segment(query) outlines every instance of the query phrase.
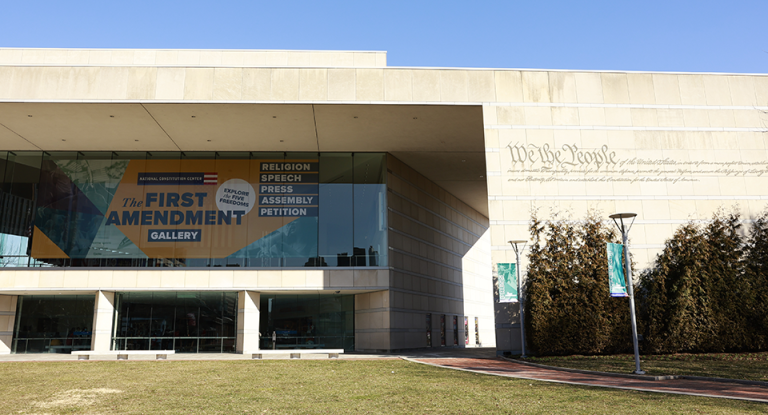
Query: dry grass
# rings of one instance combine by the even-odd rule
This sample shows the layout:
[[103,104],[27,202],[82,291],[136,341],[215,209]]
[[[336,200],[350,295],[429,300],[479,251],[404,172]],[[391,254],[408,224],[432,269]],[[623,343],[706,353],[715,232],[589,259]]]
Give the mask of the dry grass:
[[504,378],[443,369],[397,360],[357,361],[313,361],[268,360],[264,361],[183,361],[73,362],[0,362],[0,412],[34,414],[54,413],[113,414],[169,413],[178,414],[218,413],[222,414],[243,413],[257,414],[280,413],[448,413],[455,414],[492,413],[606,413],[766,413],[768,405],[740,401],[595,388]]

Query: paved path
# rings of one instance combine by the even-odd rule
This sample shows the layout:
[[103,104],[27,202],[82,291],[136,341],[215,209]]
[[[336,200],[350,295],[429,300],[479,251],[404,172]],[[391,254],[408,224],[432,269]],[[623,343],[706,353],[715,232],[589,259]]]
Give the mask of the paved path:
[[581,385],[666,393],[735,399],[755,401],[768,403],[768,387],[764,386],[705,380],[676,379],[672,380],[645,380],[598,374],[588,374],[541,368],[499,359],[463,358],[436,358],[417,357],[408,360],[449,368],[509,377]]

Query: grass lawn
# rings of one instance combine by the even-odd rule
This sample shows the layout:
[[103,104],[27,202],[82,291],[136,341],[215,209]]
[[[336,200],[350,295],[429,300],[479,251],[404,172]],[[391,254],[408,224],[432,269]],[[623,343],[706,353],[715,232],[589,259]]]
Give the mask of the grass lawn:
[[[652,355],[641,356],[641,369],[645,371],[650,375],[688,375],[764,381],[768,381],[768,353],[745,353]],[[532,362],[553,366],[598,371],[621,373],[632,373],[635,368],[634,355],[615,355],[613,356],[577,356],[533,357],[525,360]]]
[[503,378],[444,369],[394,359],[370,361],[292,361],[288,360],[234,361],[22,362],[0,362],[0,412],[12,414],[77,413],[97,414],[171,413],[176,414],[219,413],[223,414],[242,413],[260,414],[269,413],[454,413],[458,414],[487,413],[606,413],[766,413],[768,405],[742,401],[616,390]]

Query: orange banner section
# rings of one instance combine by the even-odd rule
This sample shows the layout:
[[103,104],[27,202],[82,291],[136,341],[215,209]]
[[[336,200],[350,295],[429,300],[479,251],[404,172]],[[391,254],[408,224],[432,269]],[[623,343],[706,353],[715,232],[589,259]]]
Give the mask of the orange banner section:
[[[282,194],[269,193],[269,198],[259,198],[259,185],[285,186],[287,190],[293,186],[317,183],[317,160],[272,161],[268,160],[131,160],[106,213],[106,224],[115,226],[150,258],[225,258],[298,218],[288,214],[296,213],[317,212],[317,194],[282,199]],[[281,201],[305,204],[299,207],[273,206]],[[261,200],[269,205],[260,210]],[[288,215],[271,215],[284,212]]]
[[31,252],[31,256],[34,258],[69,258],[69,256],[35,225],[34,229]]

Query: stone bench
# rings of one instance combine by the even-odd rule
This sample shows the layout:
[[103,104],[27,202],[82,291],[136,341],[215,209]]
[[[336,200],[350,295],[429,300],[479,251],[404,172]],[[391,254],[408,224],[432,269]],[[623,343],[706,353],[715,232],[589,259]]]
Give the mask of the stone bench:
[[128,360],[128,355],[156,355],[156,360],[166,360],[168,354],[175,354],[175,350],[121,350],[99,351],[87,350],[85,351],[74,351],[70,354],[78,356],[78,360],[89,360],[90,355],[116,355],[118,360]]
[[251,354],[253,359],[262,359],[264,355],[270,355],[289,354],[291,359],[300,359],[302,354],[328,354],[328,358],[338,358],[340,353],[341,354],[345,353],[343,349],[304,349],[300,350],[267,350],[247,351],[243,354]]

